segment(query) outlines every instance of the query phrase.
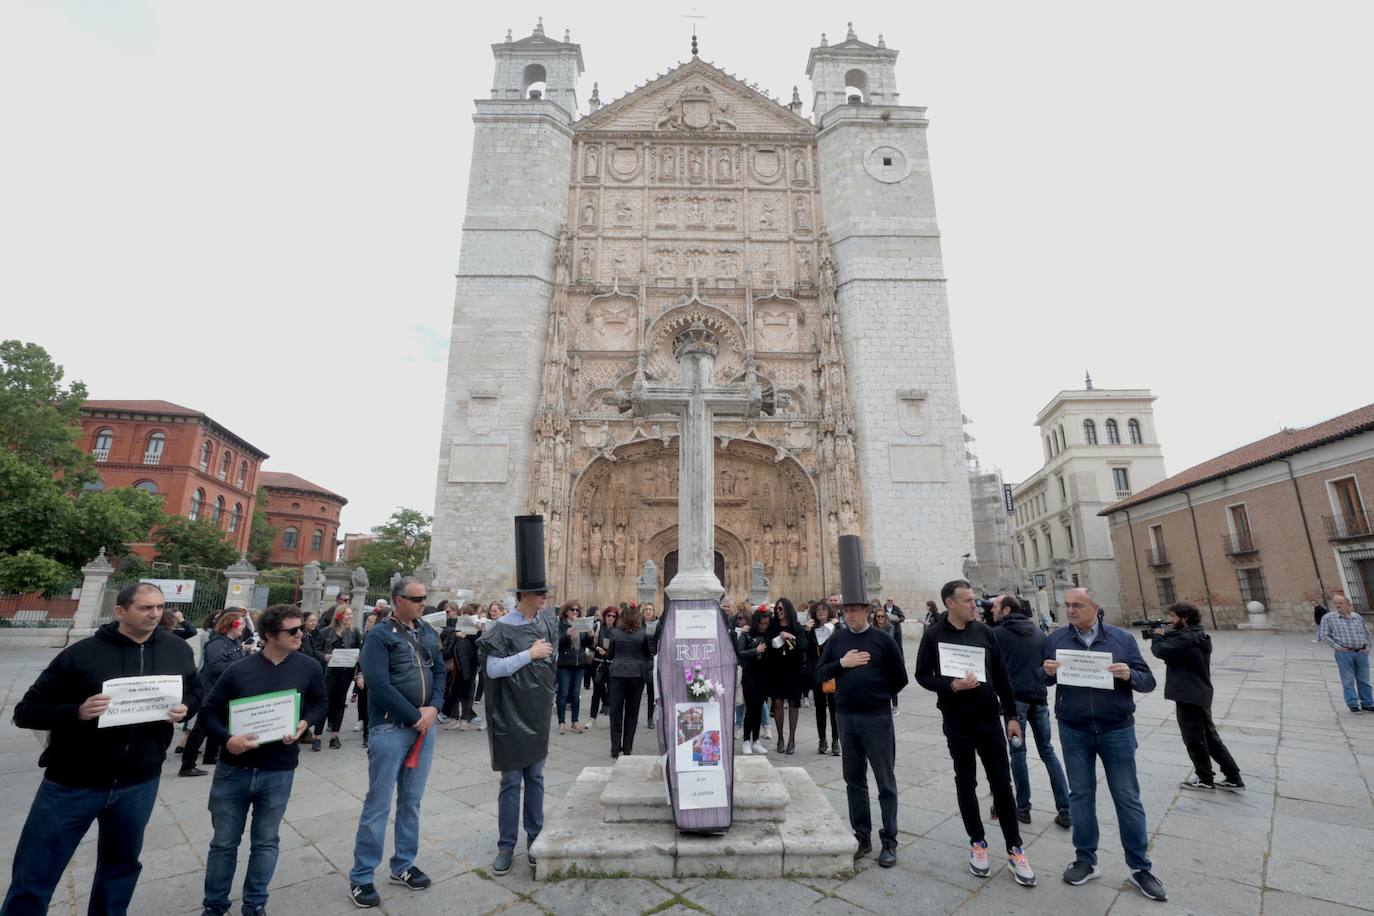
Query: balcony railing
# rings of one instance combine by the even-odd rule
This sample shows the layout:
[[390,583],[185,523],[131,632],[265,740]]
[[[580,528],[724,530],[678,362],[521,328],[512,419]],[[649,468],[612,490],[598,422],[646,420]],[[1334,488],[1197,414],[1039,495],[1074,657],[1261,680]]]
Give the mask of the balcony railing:
[[143,458],[143,465],[159,465],[162,457],[161,453],[146,452]]
[[1333,541],[1368,537],[1374,533],[1369,515],[1361,509],[1353,513],[1323,517],[1328,540]]
[[1224,546],[1224,551],[1227,556],[1240,556],[1257,553],[1258,549],[1250,532],[1242,532],[1231,534],[1221,534]]
[[1117,500],[1122,500],[1132,496],[1132,490],[1128,489],[1116,489],[1116,496]]
[[93,448],[92,454],[96,462],[104,462],[108,460],[110,452],[110,448]]
[[1169,561],[1166,548],[1162,546],[1149,548],[1147,551],[1147,564],[1152,567],[1161,567],[1169,565]]

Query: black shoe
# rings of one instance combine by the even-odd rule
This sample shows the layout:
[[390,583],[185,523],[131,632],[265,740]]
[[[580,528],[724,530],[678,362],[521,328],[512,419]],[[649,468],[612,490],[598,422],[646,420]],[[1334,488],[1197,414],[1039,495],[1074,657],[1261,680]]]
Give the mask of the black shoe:
[[226,912],[206,905],[203,909],[201,916],[225,916]]
[[406,886],[411,890],[421,890],[429,887],[432,883],[431,879],[417,867],[413,866],[399,874],[391,874],[388,878],[390,883]]
[[860,859],[866,857],[871,853],[873,848],[869,840],[859,839],[857,848],[854,853],[854,859]]
[[785,754],[790,755],[794,754],[796,749],[794,741],[789,741],[785,750]]
[[536,868],[537,864],[537,860],[533,853],[527,851],[527,861],[528,865],[532,868]]
[[357,908],[372,908],[380,905],[380,898],[373,884],[368,883],[360,885],[349,885],[348,898]]
[[841,756],[841,750],[838,741],[832,743],[830,752],[831,756],[837,757]]
[[990,819],[995,823],[999,822],[999,817],[995,808],[990,808],[989,811]]
[[365,735],[362,741],[362,745],[363,749],[368,749],[368,739]]
[[896,859],[895,848],[885,845],[882,849],[878,857],[878,863],[881,868],[890,868],[896,865]]
[[1053,822],[1062,828],[1071,828],[1072,824],[1072,820],[1069,808],[1064,808],[1059,810]]
[[312,741],[311,752],[320,752],[322,749],[322,739],[317,738]]
[[1361,705],[1361,711],[1366,712],[1374,712],[1374,705]]
[[1017,818],[1020,823],[1027,824],[1031,824],[1031,817],[1030,808],[1025,809],[1018,809]]
[[[341,749],[341,740],[336,734],[330,738],[329,745],[330,749]],[[366,746],[366,739],[364,739],[364,746]]]
[[199,777],[208,775],[207,771],[194,766],[189,768],[183,767],[178,772],[178,777]]
[[1351,712],[1359,715],[1362,711],[1361,707],[1357,706],[1350,706],[1349,708]]
[[779,754],[785,753],[785,742],[784,737],[780,734],[777,740],[777,747],[776,749]]
[[1130,877],[1130,882],[1147,898],[1156,901],[1167,901],[1167,894],[1163,885],[1148,870],[1140,870],[1133,873]]
[[821,755],[827,755],[829,747],[826,741],[821,740],[819,744],[818,753]]
[[1091,880],[1100,878],[1101,874],[1097,866],[1076,860],[1063,873],[1063,882],[1076,886],[1080,886]]
[[241,912],[241,916],[267,916],[267,911],[265,906],[261,906],[248,904],[244,904]]

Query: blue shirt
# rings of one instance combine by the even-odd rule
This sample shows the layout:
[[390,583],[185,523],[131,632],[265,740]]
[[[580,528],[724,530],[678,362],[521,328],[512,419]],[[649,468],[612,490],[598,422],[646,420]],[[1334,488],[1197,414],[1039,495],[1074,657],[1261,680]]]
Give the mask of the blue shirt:
[[[514,655],[500,658],[487,655],[487,675],[494,678],[507,677],[515,673],[533,660],[528,650],[523,650]],[[517,610],[509,612],[497,621],[497,625],[528,626],[534,623]]]
[[1071,626],[1074,634],[1085,647],[1090,647],[1097,637],[1099,630],[1099,625],[1095,622],[1090,630],[1085,633]]

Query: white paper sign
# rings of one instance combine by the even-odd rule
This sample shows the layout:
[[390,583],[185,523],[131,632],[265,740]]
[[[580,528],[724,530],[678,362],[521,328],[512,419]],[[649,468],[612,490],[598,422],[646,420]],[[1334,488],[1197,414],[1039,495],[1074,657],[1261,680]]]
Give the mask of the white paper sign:
[[229,732],[231,736],[247,734],[256,735],[259,744],[281,741],[284,736],[296,734],[299,725],[300,695],[298,691],[288,690],[229,701]]
[[445,627],[447,619],[447,613],[444,611],[438,611],[423,615],[421,619],[427,623],[437,631],[441,630]]
[[102,682],[101,693],[110,697],[111,701],[105,712],[98,717],[98,729],[147,722],[166,721],[168,712],[172,706],[181,704],[183,692],[183,679],[177,675],[119,677]]
[[587,617],[575,618],[570,622],[575,634],[582,634],[591,632],[594,621],[594,618]]
[[1113,676],[1107,669],[1113,662],[1111,652],[1058,649],[1056,653],[1056,659],[1060,664],[1057,674],[1057,683],[1064,686],[1074,686],[1101,689],[1114,689]]
[[985,649],[978,646],[968,646],[938,642],[940,670],[942,676],[961,678],[972,672],[981,684],[986,682]]
[[157,586],[163,593],[165,603],[189,603],[193,602],[197,580],[191,579],[147,579],[142,581]]
[[679,771],[678,776],[679,800],[679,810],[685,810],[724,807],[728,804],[725,775],[721,768],[711,770],[706,769]]
[[716,635],[716,622],[720,613],[712,608],[692,608],[688,609],[677,609],[674,614],[675,620],[675,638],[679,640],[702,639],[713,639]]
[[360,650],[356,648],[351,649],[343,648],[337,648],[332,651],[328,664],[328,668],[353,668],[358,662],[359,654]]
[[458,632],[465,635],[475,635],[479,632],[481,620],[475,615],[461,615],[456,618],[455,629]]

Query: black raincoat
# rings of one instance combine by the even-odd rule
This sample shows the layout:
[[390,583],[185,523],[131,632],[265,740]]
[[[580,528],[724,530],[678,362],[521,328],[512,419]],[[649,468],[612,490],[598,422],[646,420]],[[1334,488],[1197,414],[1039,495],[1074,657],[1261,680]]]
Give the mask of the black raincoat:
[[[545,759],[548,753],[551,713],[556,691],[556,651],[543,659],[534,660],[507,677],[487,677],[485,691],[487,731],[493,771],[519,770]],[[499,621],[489,625],[479,639],[477,648],[484,670],[487,658],[508,658],[528,649],[540,638],[557,647],[559,639],[559,627],[552,610],[543,611],[528,625],[509,624]]]

